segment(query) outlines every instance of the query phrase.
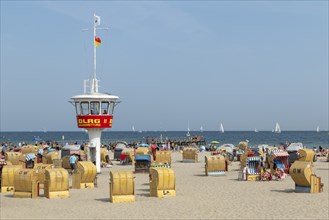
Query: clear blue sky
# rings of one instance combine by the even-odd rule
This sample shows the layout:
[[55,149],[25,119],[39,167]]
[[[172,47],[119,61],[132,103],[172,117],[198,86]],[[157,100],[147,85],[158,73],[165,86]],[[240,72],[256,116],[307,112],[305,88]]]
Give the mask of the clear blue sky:
[[133,124],[137,130],[186,130],[189,123],[190,130],[199,130],[201,125],[206,130],[218,130],[221,122],[226,130],[272,130],[278,120],[282,130],[315,130],[318,124],[321,130],[328,130],[328,1],[190,1],[143,1],[139,2],[127,1],[122,2],[116,1],[51,1],[47,2],[31,1],[1,1],[1,131],[71,131],[79,130],[76,125],[74,107],[68,102],[73,95],[83,94],[83,80],[92,77],[92,32],[82,32],[81,29],[92,27],[94,12],[101,17],[101,26],[108,26],[111,30],[97,32],[103,42],[98,48],[98,68],[97,77],[100,81],[100,92],[109,92],[118,96],[122,101],[115,110],[113,131],[131,130]]

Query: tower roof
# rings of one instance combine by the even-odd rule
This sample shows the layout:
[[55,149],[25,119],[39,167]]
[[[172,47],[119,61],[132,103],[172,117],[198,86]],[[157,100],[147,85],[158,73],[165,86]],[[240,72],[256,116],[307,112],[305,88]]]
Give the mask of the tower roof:
[[87,94],[78,95],[71,97],[71,99],[76,100],[82,101],[99,100],[104,100],[108,101],[110,100],[115,101],[119,99],[119,97],[117,96],[106,93],[91,93]]

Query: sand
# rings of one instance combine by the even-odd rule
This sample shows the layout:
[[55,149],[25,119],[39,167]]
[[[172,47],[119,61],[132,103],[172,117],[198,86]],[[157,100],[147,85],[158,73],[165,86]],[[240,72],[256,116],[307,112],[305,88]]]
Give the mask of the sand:
[[238,175],[239,162],[234,162],[229,166],[229,170],[226,175],[221,177],[205,176],[204,165],[204,156],[211,154],[207,152],[199,153],[199,163],[181,163],[182,155],[178,152],[172,152],[172,166],[176,175],[176,197],[162,198],[149,197],[148,174],[139,173],[135,174],[135,183],[136,201],[131,203],[109,203],[109,170],[134,170],[131,165],[121,166],[116,160],[111,168],[103,168],[98,177],[98,187],[94,189],[70,189],[70,199],[48,199],[42,195],[38,199],[14,198],[12,194],[1,193],[1,219],[329,219],[329,199],[328,186],[329,162],[318,162],[314,164],[313,172],[324,181],[324,191],[320,193],[294,193],[294,182],[289,175],[282,181],[261,182],[247,181],[237,181]]

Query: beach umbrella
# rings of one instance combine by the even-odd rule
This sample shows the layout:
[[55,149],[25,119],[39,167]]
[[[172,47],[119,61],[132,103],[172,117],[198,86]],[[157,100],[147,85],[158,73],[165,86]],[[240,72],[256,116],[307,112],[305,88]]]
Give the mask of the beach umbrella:
[[122,150],[127,147],[127,144],[125,144],[121,142],[119,143],[118,143],[115,145],[115,149],[118,150]]
[[216,149],[219,150],[224,150],[228,153],[234,154],[233,153],[234,145],[232,144],[225,144],[220,146]]
[[29,161],[37,157],[34,155],[36,154],[30,153],[26,155],[26,160]]
[[292,143],[285,149],[288,151],[298,151],[299,149],[303,149],[304,148],[302,143]]
[[139,143],[139,146],[144,147],[148,147],[149,145],[145,143],[141,143],[140,145]]

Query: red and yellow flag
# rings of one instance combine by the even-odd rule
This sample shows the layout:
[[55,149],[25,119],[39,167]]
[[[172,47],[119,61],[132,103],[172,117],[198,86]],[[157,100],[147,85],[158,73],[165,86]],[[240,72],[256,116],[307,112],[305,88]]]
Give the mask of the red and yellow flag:
[[94,43],[95,47],[99,46],[101,43],[101,39],[99,37],[95,36],[95,42]]

